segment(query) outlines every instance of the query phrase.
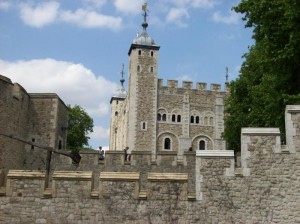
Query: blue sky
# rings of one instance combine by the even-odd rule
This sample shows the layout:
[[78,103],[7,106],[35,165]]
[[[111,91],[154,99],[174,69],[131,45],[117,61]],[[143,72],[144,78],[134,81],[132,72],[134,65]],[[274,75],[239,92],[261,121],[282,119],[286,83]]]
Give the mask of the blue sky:
[[[12,81],[20,84],[29,92],[38,92],[42,93],[53,92],[57,93],[66,104],[77,104],[84,108],[94,120],[94,131],[91,135],[90,145],[95,148],[101,145],[105,147],[109,145],[110,98],[119,86],[120,74],[123,62],[125,66],[125,77],[127,82],[128,56],[129,47],[137,32],[141,32],[142,14],[141,7],[144,1],[138,0],[62,0],[58,1],[28,0],[0,0],[0,74],[9,77]],[[248,47],[253,43],[251,30],[245,28],[241,16],[233,12],[231,8],[240,2],[235,0],[148,0],[149,15],[148,20],[148,34],[161,46],[159,60],[159,78],[163,79],[165,84],[168,79],[188,80],[195,82],[219,83],[223,85],[225,81],[225,67],[229,67],[229,80],[235,79],[243,60],[242,55],[248,51]]]

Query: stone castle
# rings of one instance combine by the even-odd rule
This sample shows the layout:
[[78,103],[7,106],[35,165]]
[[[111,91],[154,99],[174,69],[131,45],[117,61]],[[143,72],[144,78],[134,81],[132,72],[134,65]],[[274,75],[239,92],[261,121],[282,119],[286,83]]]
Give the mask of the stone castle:
[[182,88],[178,88],[178,80],[167,80],[167,86],[163,86],[163,80],[158,79],[158,60],[160,45],[159,47],[147,32],[146,10],[145,12],[143,25],[142,23],[143,31],[133,41],[128,52],[129,58],[129,73],[128,93],[123,86],[124,79],[122,70],[121,87],[111,99],[110,150],[121,150],[129,146],[129,152],[134,151],[146,151],[151,152],[151,157],[154,162],[159,152],[176,152],[179,163],[185,151],[189,150],[225,150],[225,143],[221,137],[224,127],[224,99],[227,93],[226,91],[221,91],[221,86],[217,84],[211,84],[210,90],[207,90],[207,83],[197,83],[196,89],[193,89],[193,82],[183,81]]
[[[194,223],[246,223],[300,223],[300,105],[287,106],[285,111],[286,127],[286,145],[281,145],[279,128],[242,128],[241,133],[241,167],[235,167],[234,152],[225,148],[220,136],[223,129],[223,103],[226,92],[220,91],[220,86],[214,84],[209,92],[204,84],[198,83],[195,90],[190,82],[184,82],[182,88],[178,88],[177,81],[169,81],[166,88],[157,77],[158,47],[146,32],[147,24],[145,20],[143,26],[144,32],[135,39],[129,50],[130,61],[129,68],[129,90],[125,91],[122,77],[120,91],[111,98],[112,110],[110,148],[106,153],[105,160],[99,160],[98,151],[81,151],[82,158],[79,167],[73,166],[70,158],[57,154],[52,155],[51,171],[48,179],[45,170],[46,153],[23,143],[17,143],[0,135],[0,182],[0,223],[140,223],[173,223],[177,224]],[[35,138],[37,143],[48,144],[58,150],[60,141],[64,142],[65,138],[61,128],[66,125],[65,106],[56,94],[41,94],[38,101],[17,84],[12,84],[9,79],[1,76],[0,81],[0,128],[22,136],[28,140]],[[123,147],[129,147],[131,160],[125,160]]]

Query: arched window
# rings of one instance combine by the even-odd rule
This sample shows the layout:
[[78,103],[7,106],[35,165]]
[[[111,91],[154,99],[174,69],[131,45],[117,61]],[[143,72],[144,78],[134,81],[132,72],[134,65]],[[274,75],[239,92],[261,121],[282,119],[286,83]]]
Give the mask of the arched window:
[[172,116],[172,122],[175,122],[176,120],[176,115],[174,113]]
[[58,149],[62,149],[62,142],[63,141],[59,140]]
[[118,112],[116,110],[115,115],[116,116],[118,116]]
[[170,138],[165,138],[164,141],[164,149],[166,150],[170,150],[171,148],[171,142]]
[[154,54],[152,50],[151,52],[151,56],[152,58]]
[[194,116],[191,116],[190,121],[192,123],[194,123]]
[[157,115],[157,120],[160,121],[161,121],[161,114],[159,112]]
[[163,114],[162,119],[164,121],[166,121],[166,114]]
[[145,130],[143,131],[147,130],[147,122],[141,122],[141,130]]
[[138,55],[141,55],[141,50],[139,50],[138,53]]
[[205,150],[205,141],[203,140],[202,139],[199,143],[199,150]]
[[204,120],[204,125],[208,125],[208,117],[205,117]]
[[196,123],[199,124],[199,116],[196,116]]
[[181,122],[181,115],[177,115],[177,122]]

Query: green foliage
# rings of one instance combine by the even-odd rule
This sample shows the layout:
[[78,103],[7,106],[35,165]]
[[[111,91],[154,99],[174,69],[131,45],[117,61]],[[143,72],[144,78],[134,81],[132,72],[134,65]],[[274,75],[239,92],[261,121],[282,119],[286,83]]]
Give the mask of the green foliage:
[[89,138],[87,135],[88,133],[93,132],[93,119],[78,105],[74,105],[76,106],[72,107],[68,104],[69,116],[68,125],[67,144],[67,148],[70,149],[78,151],[89,147],[88,142]]
[[244,56],[245,60],[241,68],[239,77],[230,83],[230,95],[227,100],[226,105],[226,112],[224,137],[228,144],[228,149],[240,150],[240,133],[242,127],[279,127],[284,138],[284,111],[286,104],[300,104],[300,15],[300,0],[242,0],[240,4],[234,8],[235,11],[244,15],[243,20],[246,21],[246,27],[253,27],[253,37],[255,43]]

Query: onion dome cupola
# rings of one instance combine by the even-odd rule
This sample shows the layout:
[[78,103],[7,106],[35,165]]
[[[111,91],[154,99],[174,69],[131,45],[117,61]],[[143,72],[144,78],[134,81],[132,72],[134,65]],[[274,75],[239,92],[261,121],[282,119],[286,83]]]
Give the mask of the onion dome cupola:
[[143,31],[142,33],[138,33],[136,37],[133,41],[129,50],[128,55],[130,55],[132,50],[138,48],[154,49],[159,50],[160,46],[159,46],[155,43],[154,39],[149,36],[147,32],[148,23],[147,22],[147,15],[148,17],[147,10],[147,3],[146,3],[142,6],[142,10],[144,11],[143,15],[144,19],[143,24],[142,22]]
[[112,100],[124,100],[127,96],[127,92],[124,87],[124,81],[125,83],[124,74],[124,64],[122,64],[122,73],[121,71],[122,76],[120,80],[121,85],[113,95],[110,102],[111,104]]

